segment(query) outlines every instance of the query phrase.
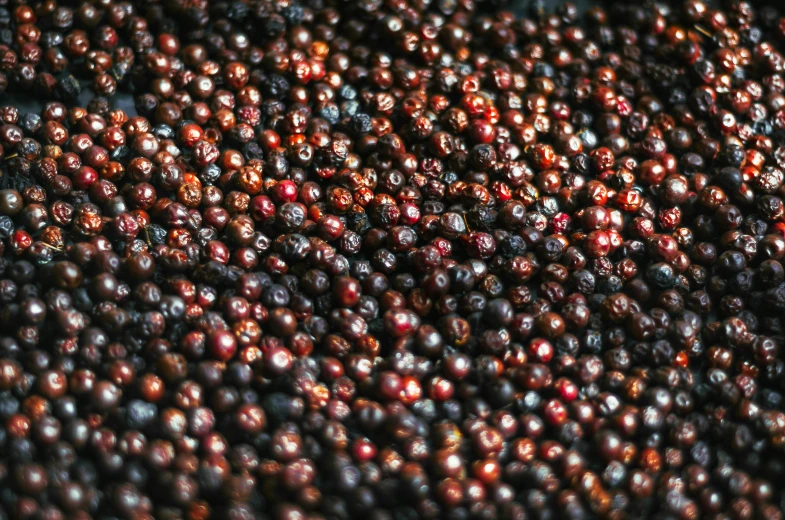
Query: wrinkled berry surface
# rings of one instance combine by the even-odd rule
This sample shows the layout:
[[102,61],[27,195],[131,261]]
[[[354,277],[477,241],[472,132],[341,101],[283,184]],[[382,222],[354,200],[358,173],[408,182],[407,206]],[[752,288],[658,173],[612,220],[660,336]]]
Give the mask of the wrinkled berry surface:
[[[198,0],[132,1],[0,0],[0,520],[172,519],[375,520],[679,519],[782,520],[785,507],[785,186],[785,19],[777,9],[739,0],[626,2],[581,11],[569,2],[549,11],[539,2],[513,14],[504,0]],[[33,100],[41,109],[27,112],[7,99]]]

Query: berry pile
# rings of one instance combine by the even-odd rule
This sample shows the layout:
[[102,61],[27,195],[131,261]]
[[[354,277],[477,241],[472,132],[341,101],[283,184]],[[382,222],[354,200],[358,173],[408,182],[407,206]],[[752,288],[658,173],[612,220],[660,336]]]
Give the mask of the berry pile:
[[[0,105],[0,519],[497,520],[611,518],[782,520],[785,502],[785,203],[785,16],[745,1],[618,2],[580,14],[573,4],[516,18],[493,0],[196,0],[132,1],[0,0],[0,95],[34,95],[43,108],[39,115]],[[115,108],[115,93],[134,95],[134,111]],[[96,94],[86,106],[74,106],[84,87]]]

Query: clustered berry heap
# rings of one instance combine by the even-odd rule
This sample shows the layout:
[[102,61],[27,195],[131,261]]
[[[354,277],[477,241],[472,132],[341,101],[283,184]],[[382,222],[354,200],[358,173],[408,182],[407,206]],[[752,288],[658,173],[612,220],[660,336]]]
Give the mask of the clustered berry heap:
[[[519,18],[483,0],[197,0],[129,1],[0,0],[0,91],[44,99],[40,115],[0,107],[0,518],[21,519],[497,520],[610,518],[780,520],[785,508],[785,359],[780,351],[785,339],[785,55],[785,21],[775,10],[733,0],[716,9],[700,0],[620,3],[580,15],[573,4]],[[134,94],[135,114],[113,107],[115,92]],[[85,86],[97,95],[84,107],[74,106]]]

